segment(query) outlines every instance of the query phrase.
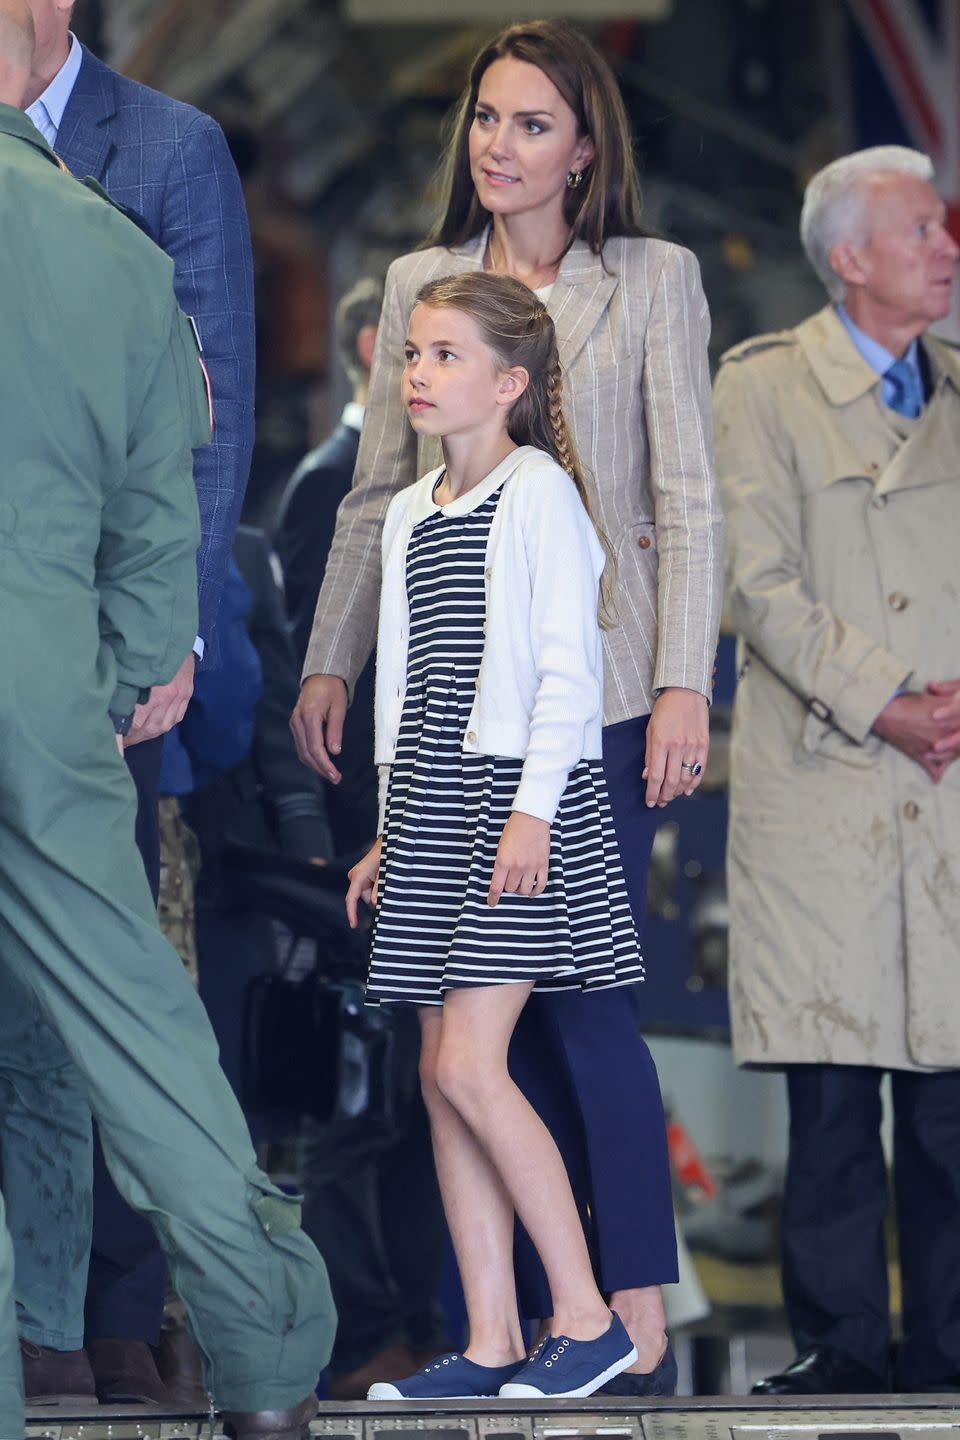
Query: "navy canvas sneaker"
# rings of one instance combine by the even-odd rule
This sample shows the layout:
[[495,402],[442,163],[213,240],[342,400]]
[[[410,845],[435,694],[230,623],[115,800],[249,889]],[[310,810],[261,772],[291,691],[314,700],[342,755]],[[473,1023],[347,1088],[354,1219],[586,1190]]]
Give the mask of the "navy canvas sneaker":
[[637,1351],[618,1316],[614,1315],[610,1327],[598,1338],[588,1341],[579,1341],[563,1336],[547,1336],[516,1375],[500,1387],[499,1395],[503,1398],[573,1398],[589,1396],[635,1362]]
[[408,1400],[467,1399],[496,1397],[505,1383],[527,1365],[525,1360],[501,1367],[481,1366],[459,1354],[449,1353],[439,1357],[410,1377],[390,1383],[378,1381],[369,1390],[367,1396],[368,1401],[404,1399]]

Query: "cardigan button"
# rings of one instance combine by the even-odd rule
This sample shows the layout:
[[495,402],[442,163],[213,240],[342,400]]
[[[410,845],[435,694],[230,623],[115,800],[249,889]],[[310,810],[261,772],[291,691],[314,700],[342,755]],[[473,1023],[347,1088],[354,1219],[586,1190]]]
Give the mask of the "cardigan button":
[[910,820],[915,820],[919,817],[920,811],[919,806],[913,801],[909,801],[904,804],[903,811],[904,817]]
[[477,743],[477,733],[471,730],[467,732],[466,737],[467,741],[472,744]]

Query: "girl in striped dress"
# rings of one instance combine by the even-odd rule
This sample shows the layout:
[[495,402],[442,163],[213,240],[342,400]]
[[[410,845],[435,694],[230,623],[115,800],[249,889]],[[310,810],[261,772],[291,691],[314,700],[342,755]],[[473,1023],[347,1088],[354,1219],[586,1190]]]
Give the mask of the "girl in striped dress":
[[[442,439],[445,464],[393,498],[385,519],[376,706],[377,759],[381,769],[381,838],[351,872],[346,910],[355,926],[359,899],[377,904],[367,1002],[417,1005],[422,1029],[421,1073],[443,1199],[466,1298],[470,1340],[463,1354],[443,1355],[405,1382],[373,1385],[369,1399],[588,1395],[632,1364],[638,1352],[597,1289],[581,1225],[562,1160],[548,1131],[508,1075],[507,1054],[513,1028],[533,988],[597,988],[636,983],[643,974],[601,766],[602,674],[599,614],[606,608],[605,552],[591,521],[583,481],[561,408],[561,375],[552,320],[536,294],[511,277],[476,272],[432,282],[421,291],[409,324],[402,387],[413,429]],[[512,1267],[514,1215],[519,1215],[544,1264],[554,1304],[550,1331],[528,1359],[524,1353]]]

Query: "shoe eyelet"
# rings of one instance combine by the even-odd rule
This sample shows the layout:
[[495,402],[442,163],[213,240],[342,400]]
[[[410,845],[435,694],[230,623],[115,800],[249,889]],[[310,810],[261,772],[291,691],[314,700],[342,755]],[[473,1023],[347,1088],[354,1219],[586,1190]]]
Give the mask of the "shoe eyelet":
[[546,1368],[551,1368],[554,1361],[550,1360],[545,1361]]

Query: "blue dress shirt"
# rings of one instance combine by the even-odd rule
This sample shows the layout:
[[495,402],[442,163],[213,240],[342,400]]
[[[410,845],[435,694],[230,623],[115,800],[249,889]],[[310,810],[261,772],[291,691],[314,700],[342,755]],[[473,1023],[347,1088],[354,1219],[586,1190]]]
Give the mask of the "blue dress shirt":
[[66,107],[74,88],[82,60],[82,47],[71,31],[70,38],[71,44],[67,60],[44,91],[27,109],[25,113],[50,145],[54,147]]
[[[837,307],[838,315],[861,356],[883,379],[882,391],[884,403],[894,409],[898,396],[897,383],[885,374],[898,358],[856,325],[842,304]],[[918,340],[914,339],[902,359],[911,367],[915,374],[917,394],[922,397],[925,389],[920,364]]]

